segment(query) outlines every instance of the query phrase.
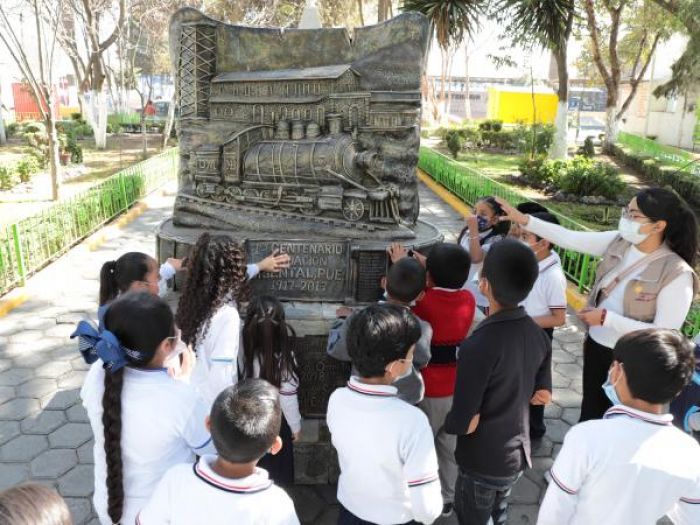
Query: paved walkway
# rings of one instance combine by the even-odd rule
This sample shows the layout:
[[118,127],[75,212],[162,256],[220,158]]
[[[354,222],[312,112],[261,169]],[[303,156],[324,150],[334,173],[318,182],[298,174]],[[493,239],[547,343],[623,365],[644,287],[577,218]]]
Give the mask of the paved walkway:
[[[27,288],[31,298],[0,320],[0,490],[27,480],[36,480],[55,486],[68,502],[76,525],[96,523],[90,501],[92,489],[92,434],[78,395],[87,368],[68,336],[80,318],[96,315],[100,264],[127,251],[155,252],[154,231],[158,223],[171,212],[172,196],[155,195],[146,200],[147,209],[124,229],[108,228],[100,232],[107,240],[99,246],[86,242],[69,251],[66,255],[29,280]],[[554,354],[554,404],[547,407],[548,433],[535,453],[534,468],[527,472],[514,490],[510,524],[535,524],[538,503],[545,487],[543,472],[549,468],[567,430],[578,419],[581,385],[581,351],[582,333],[575,324],[555,333]],[[299,515],[304,524],[334,524],[337,511],[334,486],[295,487],[290,490],[296,502]],[[444,231],[449,241],[462,225],[458,215],[426,188],[421,188],[421,218],[434,224]],[[440,525],[457,523],[455,518],[437,521]]]

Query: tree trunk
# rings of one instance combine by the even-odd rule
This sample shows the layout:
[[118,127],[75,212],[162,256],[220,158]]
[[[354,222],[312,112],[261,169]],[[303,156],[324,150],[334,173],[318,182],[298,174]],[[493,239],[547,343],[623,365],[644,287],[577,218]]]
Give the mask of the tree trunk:
[[91,109],[90,113],[93,121],[92,125],[94,133],[95,143],[96,149],[106,149],[107,118],[107,101],[104,92],[92,90],[94,91],[90,91],[90,103]]
[[361,26],[364,26],[365,24],[363,12],[363,8],[364,8],[363,4],[363,0],[357,0],[357,5],[359,16]]
[[170,101],[168,109],[168,114],[166,122],[164,129],[163,138],[162,142],[161,149],[165,149],[171,134],[174,123],[175,107],[175,96],[174,94]]
[[605,131],[604,150],[609,151],[611,146],[615,144],[619,131],[619,119],[617,111],[617,104],[611,105],[606,105],[606,116]]
[[469,38],[465,38],[465,78],[464,91],[465,103],[464,101],[465,109],[465,120],[471,120],[472,116],[471,110],[470,93],[470,87],[469,64],[469,59],[468,44]]
[[0,145],[3,145],[7,143],[7,138],[4,123],[2,112],[2,110],[0,107]]
[[50,94],[47,98],[47,111],[45,121],[48,136],[49,156],[49,164],[51,180],[51,197],[53,201],[57,201],[60,197],[61,177],[59,157],[59,144],[54,117],[54,97]]
[[566,50],[561,51],[556,51],[554,55],[557,63],[558,79],[559,84],[558,89],[558,101],[557,112],[555,122],[555,134],[550,154],[553,159],[566,159],[567,155],[568,115],[568,71],[566,61]]

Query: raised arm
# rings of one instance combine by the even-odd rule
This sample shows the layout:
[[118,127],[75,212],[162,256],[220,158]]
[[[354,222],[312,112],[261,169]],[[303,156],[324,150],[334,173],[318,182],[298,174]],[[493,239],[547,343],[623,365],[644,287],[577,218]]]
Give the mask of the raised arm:
[[580,252],[594,256],[599,256],[603,255],[612,241],[619,236],[618,231],[597,232],[577,231],[568,229],[556,224],[546,222],[520,212],[502,199],[496,198],[506,214],[502,219],[516,223],[538,236],[543,238],[563,248]]

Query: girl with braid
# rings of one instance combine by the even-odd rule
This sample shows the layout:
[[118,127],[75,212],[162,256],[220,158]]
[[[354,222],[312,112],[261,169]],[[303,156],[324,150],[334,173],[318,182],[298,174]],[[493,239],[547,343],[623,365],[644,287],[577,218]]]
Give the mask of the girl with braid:
[[[99,332],[88,322],[81,321],[72,337],[79,337],[79,348],[84,358],[91,366],[80,393],[94,434],[94,489],[93,504],[101,524],[133,524],[139,511],[149,499],[158,482],[169,468],[180,463],[192,462],[195,456],[214,452],[210,435],[204,424],[209,408],[199,397],[192,387],[169,376],[164,365],[172,356],[183,350],[179,332],[175,326],[172,311],[163,300],[147,292],[131,292],[122,295],[113,302],[105,314],[103,331]],[[192,362],[191,352],[184,349],[185,366]]]
[[176,317],[177,325],[181,328],[183,341],[192,347],[197,355],[197,361],[192,377],[192,383],[206,402],[211,406],[219,393],[227,387],[236,384],[238,377],[237,364],[240,342],[241,323],[238,306],[249,299],[249,288],[246,272],[246,254],[244,248],[228,236],[204,233],[199,238],[193,250],[188,267],[188,277],[179,301]]

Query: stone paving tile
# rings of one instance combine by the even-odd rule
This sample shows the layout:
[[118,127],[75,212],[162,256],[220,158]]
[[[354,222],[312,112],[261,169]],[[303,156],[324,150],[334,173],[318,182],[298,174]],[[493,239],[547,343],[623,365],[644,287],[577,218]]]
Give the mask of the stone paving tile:
[[[172,211],[172,198],[152,197],[147,210],[113,238],[94,251],[78,246],[29,280],[28,289],[35,292],[31,298],[0,321],[0,486],[0,490],[32,478],[54,485],[67,500],[76,525],[97,524],[91,505],[93,457],[91,435],[84,408],[80,405],[79,392],[87,368],[76,351],[75,343],[67,339],[78,319],[94,315],[97,305],[99,269],[104,261],[116,258],[127,249],[153,253],[155,246],[154,230],[160,221]],[[563,432],[576,420],[580,399],[580,374],[582,333],[576,324],[556,332],[553,358],[557,388],[554,393],[554,404],[547,408],[546,416],[552,423],[547,435],[533,450],[534,464],[515,488],[509,523],[518,525],[535,523],[538,504],[546,487],[542,474],[551,465],[553,453],[558,452]],[[335,485],[299,486],[291,489],[304,524],[323,525],[336,523],[338,508]],[[438,227],[448,241],[454,241],[463,224],[463,219],[426,188],[421,187],[422,218]],[[435,525],[456,525],[455,515],[437,521]]]

